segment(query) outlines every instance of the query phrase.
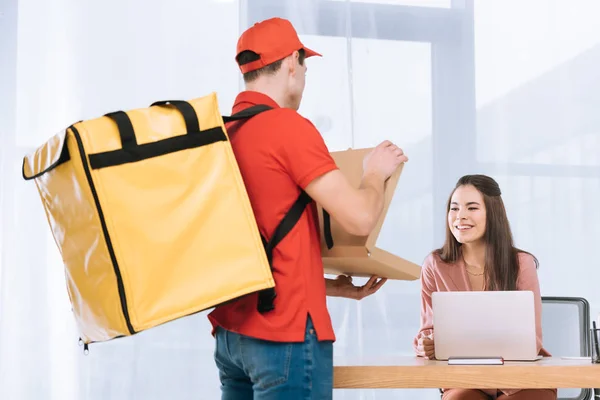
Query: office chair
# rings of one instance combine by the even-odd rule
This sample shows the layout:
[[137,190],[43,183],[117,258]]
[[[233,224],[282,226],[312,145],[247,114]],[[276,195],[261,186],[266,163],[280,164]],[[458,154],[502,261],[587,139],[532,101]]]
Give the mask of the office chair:
[[[590,326],[590,308],[587,299],[576,297],[542,297],[542,318],[543,346],[555,357],[570,356],[568,357],[590,356],[589,330]],[[558,390],[558,400],[587,400],[592,399],[593,389],[577,389],[567,388]]]

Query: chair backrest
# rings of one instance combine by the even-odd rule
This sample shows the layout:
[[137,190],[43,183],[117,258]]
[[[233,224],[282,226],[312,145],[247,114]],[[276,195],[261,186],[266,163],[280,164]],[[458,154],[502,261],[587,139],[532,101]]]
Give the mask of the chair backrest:
[[[589,349],[590,308],[587,299],[576,297],[542,297],[542,318],[543,346],[555,357],[582,357],[590,355]],[[588,389],[558,389],[558,399],[573,400],[586,400],[592,398],[592,391]]]

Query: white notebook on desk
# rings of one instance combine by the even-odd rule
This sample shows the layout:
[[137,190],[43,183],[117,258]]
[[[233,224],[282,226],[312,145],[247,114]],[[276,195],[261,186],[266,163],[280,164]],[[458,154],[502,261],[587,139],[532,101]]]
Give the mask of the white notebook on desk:
[[504,359],[496,357],[468,357],[464,358],[460,357],[448,357],[448,365],[504,365]]

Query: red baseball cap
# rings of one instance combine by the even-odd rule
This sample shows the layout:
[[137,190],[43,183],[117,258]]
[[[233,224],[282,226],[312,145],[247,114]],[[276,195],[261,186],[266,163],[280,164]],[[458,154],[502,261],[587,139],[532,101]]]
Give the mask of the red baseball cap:
[[240,66],[241,73],[244,73],[259,69],[272,63],[282,59],[301,49],[305,50],[305,58],[322,55],[304,46],[301,42],[296,31],[290,21],[276,17],[256,23],[242,34],[238,40],[236,58],[242,51],[251,51],[258,54],[261,57],[257,60]]

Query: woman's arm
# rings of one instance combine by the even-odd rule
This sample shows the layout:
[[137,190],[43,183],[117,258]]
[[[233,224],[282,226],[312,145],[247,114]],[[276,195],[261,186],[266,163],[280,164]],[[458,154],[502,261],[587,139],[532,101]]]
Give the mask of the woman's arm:
[[[534,296],[534,300],[535,318],[537,351],[539,355],[548,356],[552,356],[543,348],[542,341],[542,336],[541,317],[542,309],[541,294],[535,260],[530,254],[524,253],[519,253],[518,259],[519,261],[519,276],[517,280],[517,290],[532,291]],[[500,389],[503,393],[509,396],[520,391],[520,389]]]
[[436,290],[434,264],[433,256],[431,254],[425,261],[422,267],[420,280],[421,282],[421,304],[420,327],[419,331],[413,340],[413,347],[417,356],[427,356],[428,352],[432,359],[433,345],[433,323],[432,298],[432,293]]
[[517,282],[517,290],[532,291],[534,296],[535,321],[537,341],[536,339],[538,355],[551,356],[543,347],[542,320],[542,305],[540,288],[536,265],[534,258],[530,254],[524,253],[519,253],[519,276]]

